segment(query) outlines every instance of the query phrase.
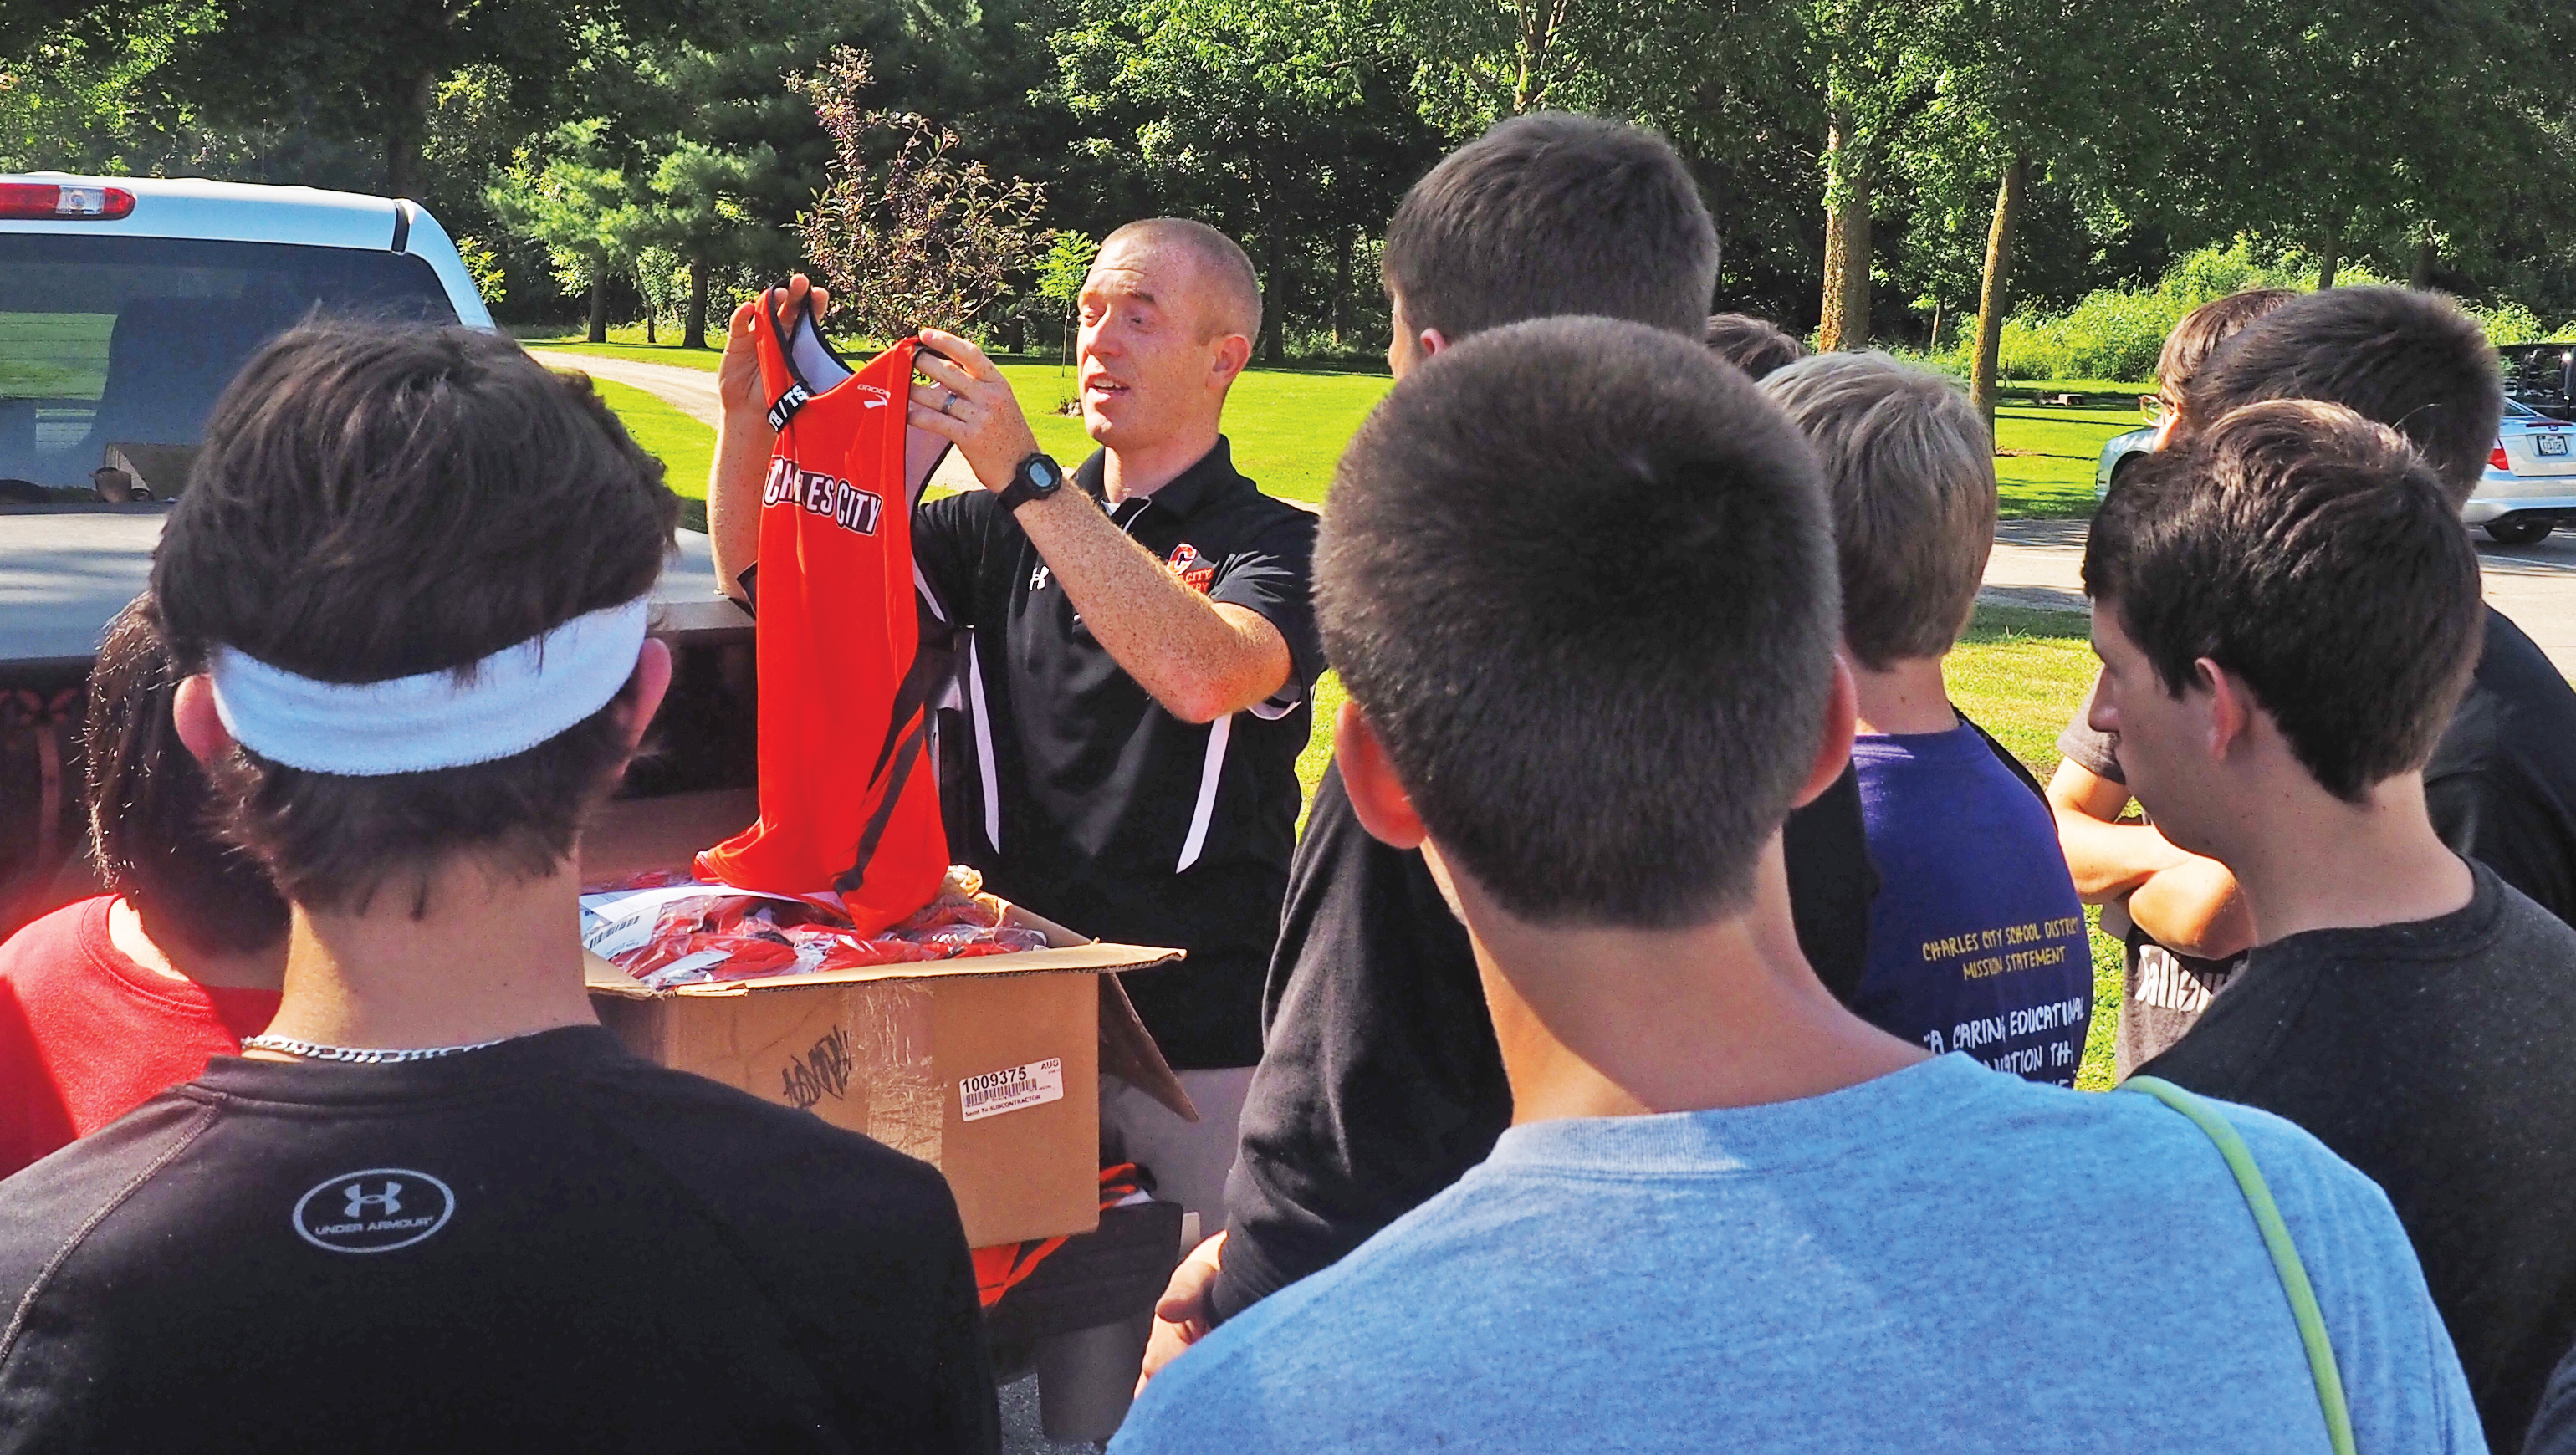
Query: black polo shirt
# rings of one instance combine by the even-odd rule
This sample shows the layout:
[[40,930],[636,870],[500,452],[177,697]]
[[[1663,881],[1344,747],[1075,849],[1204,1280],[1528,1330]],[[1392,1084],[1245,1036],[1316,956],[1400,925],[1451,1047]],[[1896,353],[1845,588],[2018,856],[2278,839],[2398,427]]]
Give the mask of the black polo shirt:
[[[1133,977],[1127,988],[1170,1061],[1181,1068],[1247,1067],[1259,1059],[1261,985],[1279,920],[1302,796],[1295,765],[1311,734],[1310,686],[1325,667],[1309,594],[1317,517],[1266,495],[1233,468],[1225,440],[1158,491],[1111,508],[1110,519],[1207,597],[1255,611],[1279,629],[1293,658],[1289,683],[1270,701],[1202,726],[1165,712],[1092,636],[1032,542],[987,490],[930,501],[914,517],[915,555],[925,580],[961,631],[962,702],[943,716],[940,751],[953,856],[982,870],[993,892],[1092,936],[1186,949],[1185,965]],[[1076,485],[1099,498],[1105,457],[1097,452],[1073,473]]]

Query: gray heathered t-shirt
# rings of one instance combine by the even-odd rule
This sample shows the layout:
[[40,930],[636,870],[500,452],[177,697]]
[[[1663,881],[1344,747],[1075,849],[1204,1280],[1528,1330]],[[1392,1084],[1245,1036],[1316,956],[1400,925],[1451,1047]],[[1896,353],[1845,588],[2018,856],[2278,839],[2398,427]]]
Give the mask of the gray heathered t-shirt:
[[[1271,1296],[1213,1333],[1153,1380],[1112,1448],[1120,1452],[1712,1451],[1774,1452],[2099,1450],[2290,1455],[2329,1448],[2318,1396],[2286,1298],[2238,1187],[2203,1131],[2145,1095],[2084,1093],[2021,1081],[1954,1054],[1824,1096],[1737,1110],[1531,1123],[1506,1132],[1488,1161],[1332,1267]],[[2260,1163],[2317,1290],[2361,1450],[2426,1455],[2486,1448],[2458,1363],[2403,1232],[2380,1190],[2287,1121],[2232,1105],[2222,1109]],[[2189,1253],[2140,1278],[2114,1253],[2141,1209],[2154,1209],[2158,1240]]]

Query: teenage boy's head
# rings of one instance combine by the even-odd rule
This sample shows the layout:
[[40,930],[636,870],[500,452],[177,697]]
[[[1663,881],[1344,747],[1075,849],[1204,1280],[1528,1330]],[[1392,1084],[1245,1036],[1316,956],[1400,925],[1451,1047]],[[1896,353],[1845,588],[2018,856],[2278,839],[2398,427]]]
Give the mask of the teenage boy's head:
[[1882,672],[1899,660],[1940,657],[1951,649],[1970,617],[1994,539],[1998,489],[1986,427],[1963,395],[1946,380],[1873,351],[1812,356],[1770,375],[1761,388],[1802,431],[1822,462],[1839,558],[1845,641],[1858,664]]
[[2168,432],[2181,415],[2192,382],[2221,348],[2251,325],[2300,295],[2290,289],[2265,288],[2244,290],[2197,306],[2176,324],[2162,346],[2155,373]]
[[1507,120],[1444,159],[1408,190],[1388,227],[1381,267],[1395,317],[1388,363],[1399,376],[1431,352],[1483,330],[1529,319],[1576,313],[1621,318],[1695,338],[1701,334],[1718,269],[1716,229],[1684,164],[1663,137],[1632,126],[1571,113],[1537,113]]
[[2243,803],[2317,791],[2356,806],[2379,784],[2424,765],[2465,689],[2481,639],[2481,586],[2477,557],[2435,472],[2394,432],[2333,404],[2279,400],[2223,415],[2186,448],[2158,452],[2122,476],[2095,518],[2082,567],[2104,669],[2091,724],[2120,736],[2120,761],[2132,788],[2178,845],[2226,860],[2244,832]]
[[1738,313],[1710,314],[1704,326],[1703,342],[1711,351],[1742,370],[1757,383],[1782,368],[1809,356],[1805,345],[1769,320]]
[[1795,430],[1742,375],[1686,336],[1604,319],[1550,318],[1488,331],[1427,361],[1374,410],[1342,459],[1318,549],[1317,598],[1324,642],[1350,693],[1340,753],[1355,805],[1371,830],[1399,844],[1428,835],[1444,865],[1513,917],[1533,924],[1669,928],[1702,923],[1740,908],[1752,890],[1756,862],[1791,807],[1829,784],[1847,755],[1852,701],[1834,657],[1839,627],[1829,522],[1813,456]]
[[149,913],[155,934],[175,935],[180,944],[163,948],[214,955],[258,951],[281,941],[287,929],[287,910],[257,863],[209,832],[210,790],[201,767],[178,741],[171,717],[178,676],[147,593],[126,608],[110,625],[89,679],[83,747],[92,852],[104,886]]
[[256,355],[219,403],[156,556],[153,583],[174,648],[192,671],[175,707],[180,732],[212,771],[224,834],[259,858],[289,900],[317,910],[363,912],[374,889],[399,875],[420,885],[444,861],[470,856],[503,880],[544,877],[570,858],[582,814],[612,783],[668,682],[668,654],[641,639],[644,604],[673,539],[677,498],[584,379],[551,374],[505,337],[459,328],[401,331],[320,325],[290,331]]
[[2307,399],[2333,403],[2398,431],[2420,451],[2447,486],[2455,509],[2475,490],[2493,446],[2503,403],[2496,356],[2479,325],[2445,297],[2391,286],[2324,290],[2294,298],[2259,320],[2216,354],[2193,378],[2182,406],[2186,431],[2246,404],[2273,399]]

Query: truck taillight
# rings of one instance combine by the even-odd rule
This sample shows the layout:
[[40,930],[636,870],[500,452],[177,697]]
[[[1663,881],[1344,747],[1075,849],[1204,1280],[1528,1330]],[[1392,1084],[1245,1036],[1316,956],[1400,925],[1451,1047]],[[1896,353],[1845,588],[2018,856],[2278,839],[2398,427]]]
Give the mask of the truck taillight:
[[2499,441],[2488,458],[2488,469],[2511,474],[2510,460],[2505,449]]
[[125,189],[94,184],[0,183],[0,220],[117,220],[131,215],[137,201],[133,193]]

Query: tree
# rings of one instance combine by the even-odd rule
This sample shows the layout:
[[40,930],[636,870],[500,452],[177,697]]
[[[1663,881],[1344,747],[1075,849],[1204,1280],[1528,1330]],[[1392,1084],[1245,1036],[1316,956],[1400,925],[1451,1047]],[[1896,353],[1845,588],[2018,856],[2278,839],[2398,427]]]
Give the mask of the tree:
[[[221,8],[221,24],[186,36],[171,58],[169,84],[216,124],[259,126],[283,120],[326,136],[372,145],[381,157],[384,190],[399,196],[420,196],[429,114],[439,80],[470,65],[492,66],[516,90],[543,91],[572,68],[579,10],[541,0],[379,0],[365,8],[363,23],[323,24],[315,7],[292,0],[229,0]],[[634,23],[648,15],[638,1],[616,7]]]
[[750,199],[779,187],[781,169],[776,152],[762,144],[730,149],[682,135],[659,139],[664,154],[648,182],[652,201],[641,226],[644,235],[679,255],[688,266],[689,286],[683,324],[682,348],[705,349],[711,279],[714,270],[729,261],[757,266],[764,261],[785,262],[786,240],[777,228],[759,215]]
[[1070,361],[1070,336],[1077,313],[1080,294],[1099,251],[1099,242],[1086,233],[1076,231],[1055,233],[1037,270],[1036,296],[1052,306],[1053,321],[1066,336],[1065,358]]
[[[1142,165],[1162,210],[1205,216],[1245,244],[1258,261],[1263,291],[1262,358],[1276,362],[1283,354],[1296,273],[1304,255],[1354,241],[1357,231],[1380,229],[1400,190],[1437,155],[1437,139],[1419,118],[1407,82],[1411,69],[1356,4],[1316,0],[1089,0],[1074,26],[1055,36],[1066,98],[1076,116],[1103,126]],[[1337,275],[1347,289],[1347,261]]]
[[811,102],[836,151],[830,184],[796,225],[808,251],[862,331],[880,340],[898,338],[926,325],[960,332],[1001,298],[1017,275],[1036,267],[1046,240],[1034,223],[1044,200],[1043,188],[1021,179],[996,179],[981,162],[961,159],[956,135],[917,114],[864,109],[856,98],[872,84],[868,59],[856,50],[838,48],[815,76],[798,78],[792,87]]
[[629,266],[645,233],[647,209],[638,187],[602,144],[603,122],[593,119],[567,124],[550,138],[552,155],[541,157],[524,149],[486,194],[490,207],[506,228],[545,247],[559,280],[567,289],[589,294],[587,337],[592,343],[606,340],[607,288],[612,277]]
[[2013,307],[2012,274],[2018,233],[2033,185],[2043,177],[2061,188],[2127,191],[2153,172],[2158,139],[2153,117],[2167,82],[2155,67],[2139,67],[2119,23],[2125,13],[2114,0],[1960,0],[1915,14],[1914,61],[1930,83],[1930,102],[1908,118],[1893,155],[1921,193],[1959,213],[1980,192],[1993,196],[1979,290],[1979,314],[1970,383],[1971,399],[1992,430],[2002,323]]
[[2348,256],[2408,257],[2429,237],[2472,251],[2528,208],[2564,219],[2576,161],[2565,144],[2563,88],[2529,62],[2576,42],[2576,23],[2563,6],[2496,0],[2207,0],[2187,6],[2188,26],[2168,20],[2153,45],[2187,47],[2189,83],[2178,87],[2162,117],[2170,146],[2164,191],[2174,209],[2212,240],[2249,230],[2302,250],[2315,263],[2318,286],[2332,286]]
[[1884,4],[1873,0],[1815,0],[1802,17],[1815,59],[1824,76],[1825,144],[1822,161],[1825,220],[1823,279],[1817,346],[1821,351],[1864,348],[1871,337],[1870,300],[1873,265],[1873,191],[1881,182],[1891,134],[1910,110],[1920,106],[1928,86],[1916,41],[1921,32],[1923,12],[1943,2],[1934,0],[1922,8]]

